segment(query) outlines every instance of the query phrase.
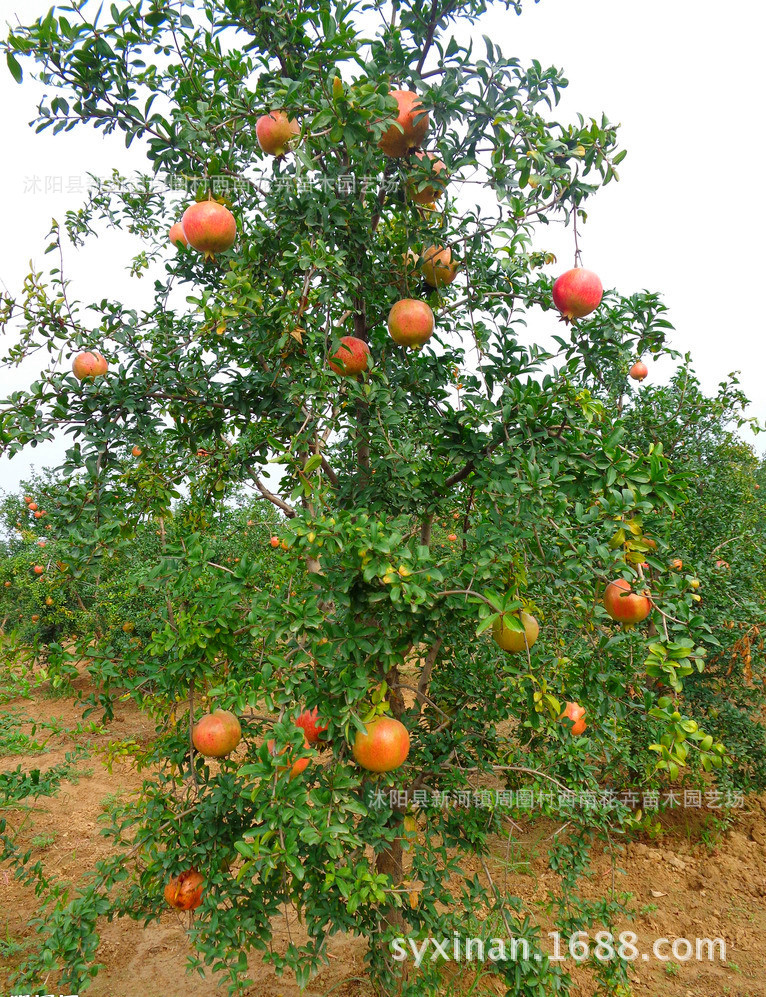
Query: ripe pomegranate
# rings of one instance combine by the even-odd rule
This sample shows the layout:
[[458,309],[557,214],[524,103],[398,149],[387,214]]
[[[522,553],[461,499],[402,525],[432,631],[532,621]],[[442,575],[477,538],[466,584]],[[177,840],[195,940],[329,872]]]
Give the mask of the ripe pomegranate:
[[[298,759],[290,766],[290,754],[288,748],[286,747],[279,752],[279,756],[288,753],[287,760],[288,764],[277,766],[277,771],[281,773],[290,770],[289,781],[293,780],[307,768],[311,760],[309,757],[302,757]],[[275,740],[271,739],[267,743],[267,748],[270,754],[276,757]],[[310,747],[308,739],[304,737],[304,748],[307,749]]]
[[420,161],[420,170],[427,166],[434,179],[420,190],[416,189],[425,178],[414,178],[407,181],[407,193],[412,201],[421,205],[429,204],[440,198],[448,181],[447,176],[440,176],[446,169],[445,164],[434,153],[418,151],[413,155]]
[[190,869],[183,872],[177,877],[171,878],[164,888],[164,897],[168,904],[175,909],[184,911],[196,909],[202,903],[202,896],[204,877],[194,869]]
[[539,637],[539,625],[536,619],[530,614],[521,611],[520,620],[523,626],[523,631],[515,631],[506,626],[502,614],[494,623],[492,629],[493,636],[497,644],[504,650],[511,653],[523,652],[527,647],[531,648]]
[[137,445],[133,447],[131,452],[134,457],[138,457],[142,455],[142,449],[138,446]]
[[206,258],[212,258],[215,254],[229,250],[236,240],[237,228],[234,216],[225,206],[212,199],[191,204],[184,213],[182,223],[184,234],[189,244],[198,251],[204,253]]
[[31,617],[31,621],[34,622],[38,622],[40,618],[41,617],[37,614],[33,614]]
[[34,512],[38,510],[38,506],[35,502],[31,502],[28,506],[29,511]]
[[169,230],[169,239],[171,243],[177,247],[188,247],[188,241],[184,232],[183,226],[181,222],[175,222]]
[[28,505],[33,502],[33,498],[30,496],[25,496],[24,499],[25,503]]
[[410,149],[420,146],[429,128],[429,116],[416,93],[404,90],[395,90],[389,95],[396,100],[398,107],[397,116],[379,141],[378,146],[388,157],[397,158],[407,155]]
[[73,361],[72,369],[75,376],[79,381],[88,380],[93,380],[95,377],[104,375],[108,367],[107,362],[101,354],[97,352],[84,351],[78,354]]
[[12,586],[12,583],[9,581],[5,581],[4,585],[7,589],[8,588]]
[[44,511],[40,510],[34,512],[34,518],[39,520],[44,515]]
[[320,739],[320,735],[328,729],[327,725],[323,725],[318,718],[318,708],[315,707],[313,711],[305,710],[299,715],[295,722],[297,726],[303,729],[306,740],[310,745],[316,744]]
[[555,282],[552,290],[553,302],[566,322],[586,316],[596,309],[601,302],[603,291],[600,279],[594,272],[579,267],[570,270],[561,275]]
[[560,719],[565,717],[574,722],[570,733],[577,735],[583,733],[587,726],[584,718],[586,710],[577,703],[568,701]]
[[259,117],[256,123],[256,136],[262,150],[267,154],[277,157],[283,156],[288,150],[290,140],[300,132],[300,126],[297,120],[288,118],[287,112],[277,109]]
[[40,539],[42,540],[37,541],[37,545],[41,547],[45,547],[47,543],[48,542],[44,539]]
[[370,353],[369,345],[359,338],[351,336],[345,336],[340,339],[340,345],[329,361],[329,366],[335,373],[350,376],[355,376],[367,370]]
[[629,582],[623,578],[619,578],[609,583],[603,597],[603,605],[609,615],[613,620],[624,623],[633,624],[643,621],[651,611],[651,600],[647,596],[634,593]]
[[423,255],[424,259],[420,269],[426,283],[433,288],[449,285],[457,277],[458,265],[452,262],[452,254],[449,248],[432,247],[425,249]]
[[641,382],[648,376],[648,368],[646,364],[641,361],[638,361],[632,365],[629,371],[629,376],[634,380]]
[[35,565],[33,568],[33,572],[38,575],[42,575],[44,571],[44,567],[39,565]]
[[412,348],[416,348],[425,344],[434,332],[434,317],[430,306],[422,300],[406,298],[398,301],[391,308],[388,318],[388,326],[391,337],[399,345]]
[[406,727],[393,717],[383,716],[366,724],[366,733],[357,732],[352,749],[353,756],[359,765],[366,770],[381,773],[393,771],[403,764],[409,754],[410,740]]
[[458,537],[455,533],[450,533],[447,538],[449,542],[453,542],[457,541]]
[[280,546],[280,541],[278,537],[273,535],[270,539],[270,544],[272,548],[276,548]]
[[46,606],[53,606],[54,602],[53,598],[51,596],[47,596],[49,597],[46,597],[45,602]]
[[241,741],[241,727],[237,718],[233,713],[223,710],[216,710],[209,714],[205,715],[194,725],[192,738],[194,746],[203,756],[208,757],[221,758],[231,753]]

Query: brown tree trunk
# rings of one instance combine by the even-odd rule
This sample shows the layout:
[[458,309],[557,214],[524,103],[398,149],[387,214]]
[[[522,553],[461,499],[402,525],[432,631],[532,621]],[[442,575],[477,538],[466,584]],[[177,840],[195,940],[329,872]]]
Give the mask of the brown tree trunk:
[[[403,881],[404,877],[402,837],[396,837],[389,847],[376,855],[376,869],[378,873],[390,876],[394,888],[398,887]],[[399,908],[392,906],[388,906],[382,911],[384,924],[391,927],[395,927],[404,933],[408,926]],[[400,824],[400,815],[396,812],[390,817],[390,822]]]

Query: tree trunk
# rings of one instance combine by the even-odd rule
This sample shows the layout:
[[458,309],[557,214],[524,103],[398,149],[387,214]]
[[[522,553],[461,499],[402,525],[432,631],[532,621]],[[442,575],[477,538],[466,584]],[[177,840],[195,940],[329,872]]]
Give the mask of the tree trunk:
[[[396,829],[397,835],[387,848],[376,855],[376,868],[379,873],[390,876],[394,889],[401,885],[404,879],[403,856],[403,840],[400,834],[402,819],[402,810],[395,806],[388,822],[388,827]],[[388,686],[387,696],[393,716],[399,720],[404,712],[405,706],[399,684],[398,668],[394,665],[385,676]],[[406,929],[406,923],[399,909],[390,905],[383,912],[384,923],[388,926],[395,926],[400,929]]]
[[[403,882],[404,876],[402,838],[397,836],[388,848],[377,854],[376,859],[376,869],[378,873],[390,876],[394,888],[396,888]],[[382,912],[384,926],[395,927],[404,934],[408,931],[408,926],[399,908],[392,906],[387,906]],[[401,822],[401,815],[397,812],[391,815],[389,826],[396,822],[397,827]]]

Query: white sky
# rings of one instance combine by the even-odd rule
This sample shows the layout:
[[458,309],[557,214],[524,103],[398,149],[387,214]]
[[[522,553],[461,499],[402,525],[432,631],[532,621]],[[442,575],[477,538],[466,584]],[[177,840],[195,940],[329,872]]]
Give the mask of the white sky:
[[[682,352],[691,351],[705,390],[713,391],[721,377],[737,369],[752,404],[750,414],[766,422],[762,372],[766,358],[764,316],[757,306],[766,262],[763,234],[766,229],[766,202],[761,192],[766,145],[762,91],[762,44],[766,31],[766,7],[758,0],[742,0],[722,6],[718,0],[545,0],[534,7],[529,3],[522,17],[493,8],[476,29],[501,45],[504,54],[563,68],[570,84],[554,117],[562,121],[602,114],[621,124],[620,141],[630,152],[619,168],[620,184],[612,183],[588,202],[589,219],[580,239],[584,265],[599,272],[604,285],[628,294],[643,288],[661,291],[676,329],[671,344]],[[83,195],[71,189],[70,178],[84,178],[87,171],[108,177],[114,167],[126,172],[144,166],[138,151],[126,150],[120,133],[109,138],[81,127],[53,138],[48,131],[37,137],[27,123],[34,115],[39,89],[25,74],[25,86],[17,86],[3,66],[0,70],[0,105],[3,109],[5,149],[0,174],[5,197],[0,255],[0,281],[12,294],[19,291],[30,261],[43,270],[52,264],[43,254],[51,219],[79,206]],[[140,308],[150,300],[152,277],[130,280],[125,269],[138,244],[127,236],[107,232],[78,252],[69,246],[66,269],[75,282],[75,297],[116,296]],[[59,463],[65,447],[59,442],[0,463],[0,487],[13,490],[31,467]],[[562,269],[572,266],[572,233],[554,225],[540,234],[540,247],[557,251]],[[32,357],[20,370],[0,370],[0,397],[29,384],[40,361]],[[49,8],[48,0],[16,0],[7,6],[25,23]],[[28,178],[62,177],[63,191],[30,191]],[[660,382],[669,376],[669,363],[650,364],[650,379]]]

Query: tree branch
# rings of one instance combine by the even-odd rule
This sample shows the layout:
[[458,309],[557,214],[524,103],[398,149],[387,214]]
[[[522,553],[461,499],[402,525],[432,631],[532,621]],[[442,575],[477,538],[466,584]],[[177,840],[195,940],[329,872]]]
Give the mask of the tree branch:
[[423,699],[428,701],[425,695],[426,691],[429,687],[433,667],[442,645],[442,638],[439,636],[431,647],[426,657],[422,673],[418,683],[417,694]]
[[290,518],[294,518],[296,514],[295,510],[287,503],[277,495],[272,492],[263,484],[258,476],[250,469],[250,476],[256,487],[263,497],[279,508]]

